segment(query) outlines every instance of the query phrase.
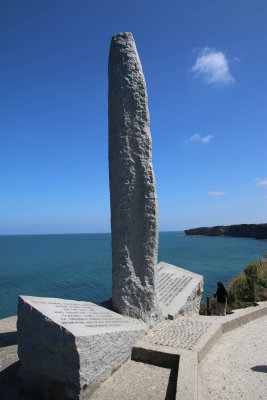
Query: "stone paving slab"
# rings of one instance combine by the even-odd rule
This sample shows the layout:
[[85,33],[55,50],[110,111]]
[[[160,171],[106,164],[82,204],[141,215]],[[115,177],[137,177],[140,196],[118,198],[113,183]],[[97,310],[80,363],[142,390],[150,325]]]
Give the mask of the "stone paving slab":
[[143,344],[147,344],[168,347],[176,348],[180,348],[186,350],[195,350],[198,342],[204,334],[206,334],[210,328],[211,328],[215,325],[213,323],[192,318],[181,317],[175,320],[167,320],[160,324],[152,328],[151,332],[137,344],[140,346]]
[[160,400],[170,400],[174,398],[171,394],[171,385],[169,382],[172,378],[170,369],[142,363],[143,362],[137,362],[130,360],[125,364],[111,377],[105,382],[101,386],[90,398],[90,400]]
[[239,326],[263,315],[267,313],[267,302],[262,302],[256,307],[252,307],[245,309],[235,310],[233,314],[230,314],[225,317],[209,316],[204,316],[196,315],[193,317],[180,317],[174,320],[166,320],[159,324],[154,326],[149,332],[137,345],[139,347],[143,347],[156,346],[160,348],[170,348],[175,349],[175,353],[179,350],[190,350],[200,353],[200,357],[199,362],[203,358],[207,350],[207,345],[212,345],[224,333]]

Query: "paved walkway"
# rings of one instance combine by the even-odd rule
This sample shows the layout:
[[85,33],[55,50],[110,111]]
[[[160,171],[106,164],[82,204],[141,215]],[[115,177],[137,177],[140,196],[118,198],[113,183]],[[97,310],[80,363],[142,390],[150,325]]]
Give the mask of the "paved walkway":
[[174,320],[167,320],[157,325],[152,328],[150,333],[142,339],[141,343],[149,345],[162,346],[177,349],[191,350],[195,350],[196,346],[201,339],[203,335],[207,333],[209,329],[213,328],[214,324],[214,318],[210,319],[210,322],[205,321],[203,317],[199,316],[189,317],[182,317],[182,316]]
[[[267,400],[267,315],[223,335],[202,361],[199,366],[200,396],[202,400]],[[137,362],[129,361],[109,379],[96,391],[91,400],[159,400],[172,399],[176,379],[170,369],[158,367]],[[201,340],[216,324],[217,318],[200,317],[190,318],[183,317],[173,321],[165,321],[154,328],[149,335],[144,338],[144,344],[168,348],[180,348],[188,351],[195,350]],[[16,340],[16,317],[0,320],[0,400],[40,400],[36,397],[19,393],[18,381],[16,377],[18,364]]]
[[223,335],[202,361],[199,365],[200,397],[203,400],[267,400],[267,316],[264,316]]

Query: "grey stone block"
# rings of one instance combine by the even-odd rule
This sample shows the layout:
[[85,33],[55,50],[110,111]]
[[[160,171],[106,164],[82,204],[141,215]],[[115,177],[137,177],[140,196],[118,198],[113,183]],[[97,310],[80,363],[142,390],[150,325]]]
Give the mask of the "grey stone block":
[[112,242],[112,300],[114,309],[122,314],[143,320],[147,324],[152,325],[159,319],[156,297],[156,286],[155,271],[158,253],[158,215],[156,187],[152,163],[152,145],[146,86],[141,64],[132,34],[126,32],[113,36],[110,48],[108,72],[109,76],[108,112],[109,130],[109,164]]
[[174,318],[180,315],[189,316],[199,312],[200,303],[203,290],[204,279],[203,276],[199,275],[187,270],[168,264],[164,262],[160,262],[157,266],[157,289],[158,287],[157,296],[160,309],[163,315],[170,318]]
[[95,389],[105,377],[118,367],[129,357],[133,345],[144,336],[144,326],[131,320],[92,303],[50,298],[44,298],[25,296],[20,296],[19,300],[17,329],[18,333],[18,355],[21,362],[19,376],[25,390],[42,394],[44,398],[71,400],[83,399]]

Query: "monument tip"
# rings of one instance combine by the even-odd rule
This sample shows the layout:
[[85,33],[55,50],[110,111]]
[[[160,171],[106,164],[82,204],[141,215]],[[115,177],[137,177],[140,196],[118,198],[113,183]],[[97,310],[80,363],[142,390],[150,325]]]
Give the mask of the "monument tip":
[[122,39],[133,39],[133,34],[130,32],[121,32],[113,36],[112,37],[112,41],[116,41]]

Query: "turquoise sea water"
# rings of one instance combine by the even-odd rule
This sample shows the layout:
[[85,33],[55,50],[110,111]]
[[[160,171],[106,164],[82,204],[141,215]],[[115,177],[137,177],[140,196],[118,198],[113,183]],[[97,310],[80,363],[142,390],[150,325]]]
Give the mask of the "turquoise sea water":
[[[14,236],[0,236],[0,319],[16,314],[17,310],[17,296],[20,294],[36,296],[42,296],[99,302],[109,299],[111,295],[111,234],[76,234],[74,235],[36,235]],[[178,235],[184,232],[161,232],[159,238],[159,261],[164,261],[200,274],[204,275],[205,283],[203,298],[215,291],[217,281],[226,282],[239,274],[247,264],[260,258],[267,250],[267,242],[251,239],[223,237],[182,237]]]

